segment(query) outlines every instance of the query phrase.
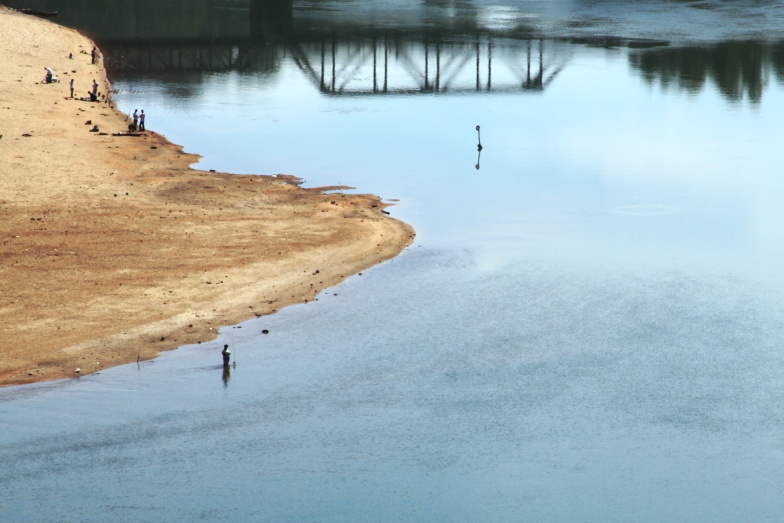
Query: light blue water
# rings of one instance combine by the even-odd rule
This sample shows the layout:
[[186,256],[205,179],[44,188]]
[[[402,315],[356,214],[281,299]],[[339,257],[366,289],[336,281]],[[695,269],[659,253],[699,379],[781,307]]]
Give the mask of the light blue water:
[[[146,364],[121,367],[65,383],[7,390],[2,402],[3,516],[8,521],[100,521],[110,516],[130,521],[401,521],[519,521],[701,521],[776,520],[782,513],[781,479],[782,311],[778,296],[738,282],[680,274],[642,279],[524,263],[497,271],[482,271],[469,254],[419,248],[345,283],[316,302],[225,330],[218,343],[184,348]],[[231,342],[239,363],[226,385],[216,363],[221,342]]]
[[[700,90],[644,81],[630,56],[641,51],[547,44],[545,56],[564,67],[544,91],[344,97],[321,94],[287,56],[274,74],[208,73],[202,79],[125,77],[114,81],[121,109],[145,108],[148,127],[204,156],[199,167],[238,172],[296,174],[310,186],[344,184],[400,202],[389,210],[417,228],[417,243],[398,257],[324,292],[317,301],[224,329],[216,341],[167,353],[155,360],[58,383],[0,390],[0,521],[30,521],[780,521],[784,515],[784,406],[784,309],[782,297],[781,115],[784,93],[771,64],[764,67],[764,94],[753,104],[747,96],[729,100],[709,77]],[[219,366],[222,343],[230,343],[239,364],[226,377]],[[501,84],[504,74],[504,48],[498,44],[492,76]],[[476,124],[484,146],[477,171]]]
[[[133,78],[115,83],[118,104],[128,112],[145,107],[149,126],[204,157],[197,167],[243,173],[287,173],[302,177],[309,186],[344,184],[399,202],[390,212],[415,226],[421,244],[477,249],[476,255],[491,264],[539,255],[570,263],[618,264],[630,270],[650,265],[668,269],[688,264],[693,271],[728,270],[776,278],[782,252],[779,163],[774,140],[783,134],[777,116],[782,110],[782,88],[768,67],[764,97],[755,105],[746,98],[727,100],[710,80],[697,92],[645,82],[631,67],[626,50],[599,50],[547,42],[544,46],[549,65],[564,67],[543,92],[490,92],[404,96],[324,96],[290,60],[284,60],[272,79],[238,72],[211,74],[191,86],[187,97],[172,89],[183,77],[172,74],[170,83]],[[494,78],[497,84],[520,56],[499,46],[494,49]],[[477,171],[477,124],[481,125],[482,153]]]

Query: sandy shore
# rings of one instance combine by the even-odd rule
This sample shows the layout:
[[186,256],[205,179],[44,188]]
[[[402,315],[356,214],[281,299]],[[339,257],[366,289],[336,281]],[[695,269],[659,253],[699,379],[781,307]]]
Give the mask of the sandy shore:
[[[69,98],[69,79],[75,79],[76,97],[85,96],[95,78],[102,94],[110,91],[100,59],[91,65],[92,42],[75,31],[0,7],[0,197],[0,386],[75,376],[78,367],[82,375],[110,366],[151,358],[161,351],[215,338],[219,327],[275,311],[287,305],[312,300],[317,293],[355,273],[394,256],[414,240],[412,228],[383,214],[379,197],[367,195],[323,194],[327,188],[303,189],[291,177],[233,175],[189,169],[197,159],[152,131],[138,137],[114,136],[127,130],[128,118],[108,101],[93,103]],[[45,67],[50,67],[60,82],[44,84]]]

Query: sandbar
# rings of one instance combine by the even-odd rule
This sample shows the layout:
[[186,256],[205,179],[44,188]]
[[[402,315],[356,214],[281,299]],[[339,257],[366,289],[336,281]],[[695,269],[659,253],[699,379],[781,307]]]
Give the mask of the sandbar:
[[[414,240],[412,227],[385,214],[385,205],[378,196],[340,192],[339,187],[304,188],[293,175],[240,175],[191,169],[198,158],[154,131],[154,127],[139,136],[127,136],[129,116],[117,110],[111,99],[111,88],[100,58],[92,63],[93,42],[76,31],[0,6],[0,207],[0,386],[76,377],[116,365],[153,358],[162,351],[216,339],[218,328],[272,313],[288,305],[313,301],[321,291],[367,268],[394,257]],[[83,101],[95,80],[98,84],[99,102]],[[44,83],[45,67],[52,69],[59,82]],[[70,97],[69,80],[75,83],[75,97]]]

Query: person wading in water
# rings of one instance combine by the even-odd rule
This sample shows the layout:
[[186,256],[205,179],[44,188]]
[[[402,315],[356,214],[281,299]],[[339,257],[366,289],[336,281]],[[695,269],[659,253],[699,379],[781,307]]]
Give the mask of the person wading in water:
[[224,367],[228,367],[230,363],[231,353],[231,352],[227,343],[226,346],[225,344],[221,353],[223,357],[223,363]]

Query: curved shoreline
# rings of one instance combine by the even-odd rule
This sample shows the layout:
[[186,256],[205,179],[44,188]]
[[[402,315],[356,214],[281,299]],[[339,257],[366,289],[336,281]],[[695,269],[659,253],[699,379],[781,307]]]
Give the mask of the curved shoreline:
[[[128,116],[115,109],[110,99],[92,102],[69,98],[68,81],[75,79],[77,97],[84,95],[95,77],[103,94],[110,90],[100,59],[91,64],[92,41],[77,32],[0,6],[0,57],[0,172],[2,187],[0,199],[0,386],[36,382],[74,376],[129,362],[155,357],[159,352],[215,338],[219,327],[275,312],[284,306],[313,300],[319,292],[364,269],[395,256],[414,240],[413,228],[385,215],[379,198],[371,195],[323,194],[332,188],[301,188],[294,177],[242,175],[201,171],[189,168],[198,159],[152,131],[136,137],[118,135],[127,130]],[[44,66],[53,69],[59,83],[43,84]]]

